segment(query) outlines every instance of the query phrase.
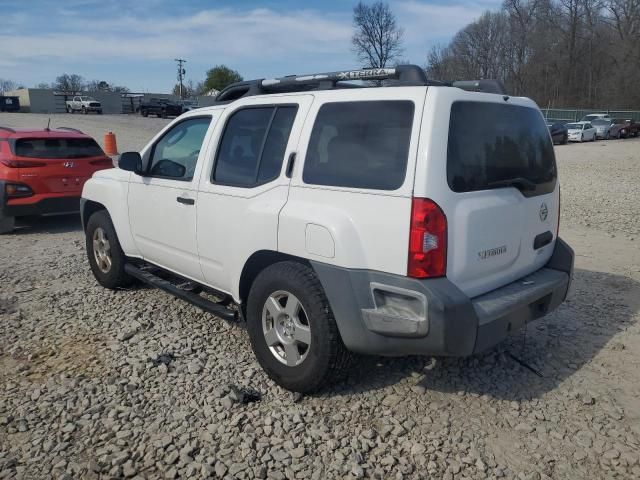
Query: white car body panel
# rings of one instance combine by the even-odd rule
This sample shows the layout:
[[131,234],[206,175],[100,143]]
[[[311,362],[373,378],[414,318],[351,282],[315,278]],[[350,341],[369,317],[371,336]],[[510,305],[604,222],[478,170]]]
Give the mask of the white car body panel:
[[[592,141],[597,139],[597,129],[590,124],[590,122],[572,122],[572,124],[583,126],[580,129],[576,128],[568,128],[568,141],[576,141],[580,142],[585,141]],[[590,128],[586,128],[588,124]]]
[[[329,96],[324,92],[319,92],[308,116],[301,139],[298,157],[292,177],[288,200],[281,213],[278,234],[278,245],[281,252],[342,267],[373,270],[406,275],[409,237],[409,222],[415,165],[426,88],[406,87],[395,89],[373,89],[333,91]],[[405,181],[399,189],[392,191],[305,184],[302,177],[304,158],[316,115],[321,106],[326,103],[349,101],[368,101],[372,100],[411,100],[414,104],[414,117],[407,169]],[[322,252],[334,250],[331,258]]]
[[280,176],[275,180],[260,186],[249,188],[216,184],[211,182],[211,174],[214,164],[217,139],[208,153],[205,168],[206,175],[201,176],[197,201],[198,221],[197,237],[202,268],[205,282],[220,291],[231,294],[236,301],[240,301],[239,290],[240,276],[246,262],[253,253],[263,250],[278,251],[278,214],[287,201],[289,181],[284,172],[289,155],[296,150],[301,129],[313,99],[313,95],[282,95],[238,100],[229,105],[221,116],[214,133],[216,139],[220,138],[225,124],[230,115],[243,107],[257,105],[298,104],[298,111],[291,132],[282,165]]

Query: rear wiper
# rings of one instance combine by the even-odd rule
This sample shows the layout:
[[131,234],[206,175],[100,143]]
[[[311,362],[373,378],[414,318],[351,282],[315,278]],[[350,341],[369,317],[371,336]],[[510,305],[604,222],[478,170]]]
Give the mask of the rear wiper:
[[532,191],[536,189],[536,184],[530,180],[522,177],[514,177],[516,178],[507,179],[488,183],[487,186],[491,188],[511,187],[515,187],[521,191]]

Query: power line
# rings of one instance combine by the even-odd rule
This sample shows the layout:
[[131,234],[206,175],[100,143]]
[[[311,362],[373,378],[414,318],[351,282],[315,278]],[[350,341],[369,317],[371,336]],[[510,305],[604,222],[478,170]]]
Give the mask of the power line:
[[179,91],[180,99],[183,99],[183,81],[186,71],[183,67],[183,64],[186,63],[186,60],[179,58],[175,59],[174,59],[178,64],[178,77],[177,77],[179,81]]

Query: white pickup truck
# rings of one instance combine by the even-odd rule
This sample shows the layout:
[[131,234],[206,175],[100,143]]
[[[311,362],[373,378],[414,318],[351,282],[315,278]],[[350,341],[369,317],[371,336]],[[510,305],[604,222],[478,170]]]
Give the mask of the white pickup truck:
[[102,107],[101,103],[96,100],[92,97],[88,96],[75,96],[70,100],[66,100],[66,109],[67,113],[82,112],[80,113],[87,114],[90,112],[94,112],[98,114],[102,114]]
[[[491,348],[513,332],[554,310],[565,300],[572,276],[574,255],[570,247],[558,237],[560,197],[554,151],[545,120],[533,100],[508,96],[498,81],[455,82],[449,85],[427,79],[422,68],[408,65],[394,68],[337,72],[234,83],[221,92],[215,105],[187,112],[166,126],[141,152],[123,153],[118,168],[98,172],[85,184],[80,205],[89,263],[98,283],[114,290],[141,279],[228,320],[244,318],[254,353],[264,370],[281,386],[301,393],[320,389],[347,368],[350,352],[381,355],[469,355]],[[391,80],[392,86],[348,88],[342,80]]]

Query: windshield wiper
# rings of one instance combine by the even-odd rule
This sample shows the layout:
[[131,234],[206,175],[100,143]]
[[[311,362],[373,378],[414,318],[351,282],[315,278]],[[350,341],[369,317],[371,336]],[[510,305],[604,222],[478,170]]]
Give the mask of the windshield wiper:
[[530,180],[523,177],[517,177],[508,179],[491,182],[486,185],[490,188],[514,187],[521,191],[532,191],[536,189],[536,184]]

